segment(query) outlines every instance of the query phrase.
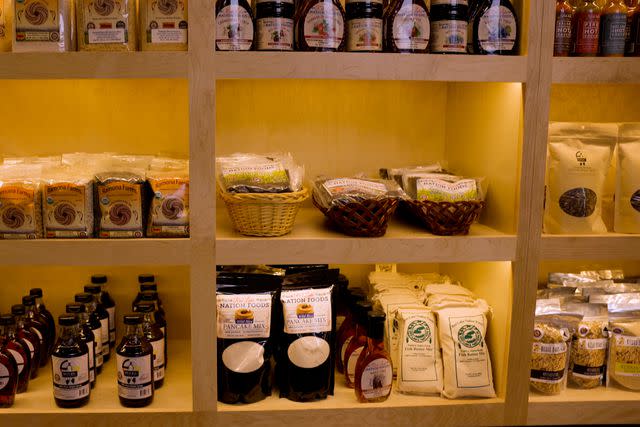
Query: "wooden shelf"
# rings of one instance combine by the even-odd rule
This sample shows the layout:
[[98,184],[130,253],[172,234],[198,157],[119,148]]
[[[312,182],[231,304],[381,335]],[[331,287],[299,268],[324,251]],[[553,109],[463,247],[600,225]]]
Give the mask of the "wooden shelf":
[[336,231],[329,229],[324,217],[318,210],[311,208],[302,208],[298,215],[294,229],[291,234],[281,237],[271,238],[242,236],[232,228],[227,213],[221,210],[217,216],[216,260],[217,264],[296,263],[361,263],[398,262],[412,263],[437,262],[507,261],[515,259],[516,236],[502,233],[480,224],[472,226],[470,234],[466,236],[455,236],[449,237],[435,236],[416,226],[409,225],[399,219],[392,219],[385,236],[380,238],[362,238],[350,237]]
[[552,79],[553,83],[574,83],[578,84],[591,83],[613,83],[640,84],[640,58],[635,58],[553,58]]
[[334,79],[357,80],[413,80],[436,81],[499,82],[524,82],[526,78],[526,69],[527,57],[523,56],[508,57],[504,56],[409,54],[397,54],[383,53],[375,54],[343,53],[287,52],[278,53],[270,52],[215,52],[216,79]]
[[600,388],[585,390],[570,388],[558,396],[547,396],[532,393],[529,398],[528,425],[551,425],[570,424],[574,425],[591,424],[640,424],[640,396],[638,392],[616,388],[610,388],[600,387]]
[[66,53],[0,53],[0,79],[62,79],[85,78],[187,78],[187,71],[188,67],[187,52],[70,52]]
[[17,265],[65,265],[69,266],[148,265],[185,265],[190,263],[190,239],[75,239],[40,239],[38,240],[6,240],[0,241],[0,253],[2,253],[3,263]]
[[544,260],[610,260],[614,259],[625,260],[640,260],[640,235],[632,235],[612,233],[597,235],[543,235],[542,240],[542,253],[541,258]]

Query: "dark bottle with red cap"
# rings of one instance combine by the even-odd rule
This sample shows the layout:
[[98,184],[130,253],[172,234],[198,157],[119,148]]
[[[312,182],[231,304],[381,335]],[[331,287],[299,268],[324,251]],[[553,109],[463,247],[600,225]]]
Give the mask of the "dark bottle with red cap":
[[101,301],[101,289],[100,285],[89,284],[84,286],[84,292],[93,295],[95,302],[95,307],[94,311],[98,314],[101,324],[102,352],[105,364],[109,360],[111,347],[110,346],[109,318],[109,314],[100,301]]
[[136,312],[140,313],[143,317],[143,329],[144,335],[147,340],[153,347],[153,361],[154,387],[157,391],[164,384],[165,370],[165,339],[164,335],[158,326],[155,320],[155,307],[153,303],[145,302],[141,302],[136,307]]
[[95,337],[88,323],[89,318],[89,314],[87,313],[85,305],[80,303],[70,303],[66,305],[66,312],[69,314],[74,314],[78,320],[78,333],[79,340],[87,345],[89,356],[89,373],[91,388],[95,387],[96,380],[95,361]]
[[0,341],[0,408],[6,408],[10,407],[14,404],[18,383],[18,367],[14,358],[7,348]]
[[153,348],[144,336],[142,324],[143,320],[141,314],[124,315],[125,333],[116,350],[118,393],[121,404],[126,407],[144,407],[152,403],[154,395],[153,366]]
[[47,338],[49,345],[47,350],[49,356],[53,349],[56,339],[56,328],[54,318],[52,314],[48,311],[44,303],[43,298],[43,292],[41,288],[32,288],[30,291],[30,295],[35,297],[36,309],[39,314],[44,318],[47,326],[48,333]]
[[31,368],[30,369],[30,378],[34,380],[38,375],[41,354],[40,341],[37,334],[27,326],[26,311],[24,305],[20,304],[11,306],[11,313],[15,316],[16,324],[16,335],[25,341],[29,351],[29,356]]
[[0,316],[0,341],[2,346],[8,350],[16,361],[18,374],[18,384],[16,393],[20,394],[27,391],[31,372],[30,356],[28,347],[25,341],[16,336],[16,326],[15,317],[11,314],[4,314]]
[[98,315],[95,311],[96,303],[93,295],[86,293],[79,293],[75,295],[74,300],[77,303],[81,303],[85,305],[86,310],[89,315],[88,324],[94,335],[95,343],[95,364],[96,374],[99,375],[102,371],[104,361],[102,347],[102,325]]
[[87,404],[90,396],[90,372],[89,351],[87,345],[80,339],[79,322],[75,314],[65,314],[58,317],[58,321],[60,328],[59,337],[56,343],[51,357],[54,400],[59,407],[66,408],[77,408]]
[[49,338],[50,334],[46,319],[42,314],[37,311],[36,304],[36,296],[28,295],[22,298],[22,304],[25,308],[26,323],[30,329],[36,333],[40,342],[40,346],[41,350],[40,355],[40,361],[39,366],[44,367],[48,362],[50,345]]
[[101,303],[108,313],[109,325],[109,334],[110,350],[114,349],[116,345],[116,306],[115,302],[107,290],[107,284],[108,280],[106,275],[102,274],[96,274],[91,276],[91,284],[100,285],[101,289],[100,300]]

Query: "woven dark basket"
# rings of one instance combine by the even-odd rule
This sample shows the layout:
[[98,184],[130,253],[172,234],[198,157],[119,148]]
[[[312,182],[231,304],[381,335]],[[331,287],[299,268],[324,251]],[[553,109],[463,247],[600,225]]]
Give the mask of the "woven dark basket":
[[485,205],[485,201],[438,202],[409,200],[405,202],[408,209],[422,224],[426,226],[431,233],[444,236],[453,235],[468,235],[471,224],[478,219]]
[[334,206],[329,209],[324,208],[312,197],[313,204],[326,216],[335,227],[345,234],[357,237],[379,237],[385,235],[389,219],[394,213],[398,205],[398,199],[390,198],[378,200],[370,199],[359,202],[354,202],[339,206]]

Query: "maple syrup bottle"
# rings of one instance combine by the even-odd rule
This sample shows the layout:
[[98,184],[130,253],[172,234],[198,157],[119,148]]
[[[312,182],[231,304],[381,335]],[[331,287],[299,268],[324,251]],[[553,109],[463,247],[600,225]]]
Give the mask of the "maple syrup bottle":
[[295,23],[295,37],[296,49],[300,51],[308,51],[327,52],[344,51],[346,40],[345,13],[341,3],[337,0],[303,0],[298,13]]
[[349,343],[355,334],[356,320],[355,309],[356,311],[356,303],[366,299],[364,292],[358,289],[355,289],[348,292],[346,299],[347,310],[344,321],[342,323],[336,334],[337,338],[336,353],[336,368],[339,373],[344,373],[343,366],[344,353],[346,350]]
[[[144,291],[140,293],[140,300],[138,304],[143,303],[152,303],[154,306],[154,315],[155,321],[157,325],[161,331],[164,337],[165,356],[164,360],[165,368],[166,370],[168,363],[168,346],[167,323],[164,315],[164,311],[160,309],[159,304],[158,293],[154,291]],[[136,312],[138,308],[134,307],[134,312]]]
[[395,0],[387,7],[384,17],[384,25],[385,51],[391,52],[412,53],[427,53],[429,48],[430,33],[431,29],[429,12],[425,2],[422,0]]
[[107,275],[102,274],[91,275],[91,283],[93,284],[100,285],[101,289],[100,300],[101,303],[108,313],[109,325],[109,335],[110,349],[113,350],[116,345],[116,306],[115,302],[107,290]]
[[0,408],[6,408],[10,407],[14,404],[18,383],[18,369],[17,364],[14,358],[8,350],[0,341]]
[[475,17],[473,33],[474,37],[474,52],[477,54],[492,55],[517,55],[520,31],[516,12],[510,0],[486,0],[479,9]]
[[600,31],[601,9],[596,2],[596,0],[580,0],[574,14],[573,24],[574,38],[574,45],[573,56],[592,57],[598,54]]
[[355,393],[358,401],[362,403],[379,402],[385,401],[389,396],[391,392],[393,377],[393,372],[391,358],[384,348],[384,334],[385,314],[380,311],[372,311],[368,313],[368,334],[366,347],[361,353],[356,365],[355,382]]
[[366,346],[367,342],[367,314],[372,308],[371,303],[365,301],[361,301],[356,304],[357,323],[354,335],[347,346],[344,354],[343,361],[346,385],[350,388],[354,388],[355,384],[355,377],[357,361],[360,355]]
[[16,326],[15,317],[11,314],[4,314],[0,316],[0,341],[2,346],[8,350],[16,361],[18,376],[18,384],[16,393],[20,394],[27,391],[31,372],[30,356],[28,347],[25,341],[16,336]]
[[43,292],[41,288],[31,288],[29,295],[35,297],[36,309],[39,314],[46,320],[47,329],[48,333],[47,338],[49,344],[47,357],[52,353],[54,345],[56,341],[56,327],[53,315],[48,311],[43,301]]
[[95,352],[96,344],[94,335],[88,323],[89,317],[84,304],[76,303],[71,303],[66,305],[66,312],[69,314],[74,314],[78,320],[79,324],[78,331],[78,337],[81,342],[85,343],[88,349],[89,359],[89,373],[91,388],[94,388],[96,383],[95,360]]
[[346,0],[347,39],[346,49],[350,52],[381,52],[383,49],[383,0]]
[[30,378],[34,380],[38,375],[40,359],[40,340],[34,331],[27,327],[25,314],[26,314],[25,307],[21,304],[11,306],[11,314],[14,315],[16,323],[16,335],[25,342],[29,350],[30,370]]
[[150,343],[145,339],[142,324],[142,317],[138,314],[124,315],[125,333],[116,351],[118,391],[120,402],[124,407],[144,407],[152,403],[154,395],[153,366],[153,349]]
[[104,362],[102,344],[102,325],[98,315],[93,308],[95,304],[93,296],[87,293],[79,293],[74,296],[74,301],[85,305],[85,308],[89,316],[88,324],[94,336],[95,342],[95,365],[96,375],[101,374]]
[[[140,292],[147,291],[154,291],[158,292],[158,288],[155,276],[154,274],[140,274],[138,277],[139,288]],[[158,303],[160,308],[163,309],[163,303],[158,293]]]
[[252,50],[254,45],[254,35],[253,12],[247,0],[217,0],[215,8],[216,12],[216,50],[221,51],[245,51]]
[[574,12],[574,8],[568,0],[557,0],[556,5],[555,35],[554,42],[554,56],[561,57],[567,57],[570,55],[572,48],[572,25]]
[[41,347],[39,367],[44,367],[48,362],[50,354],[49,355],[50,344],[48,340],[50,334],[46,319],[42,314],[37,311],[35,297],[31,295],[22,296],[22,304],[25,308],[25,323],[38,337],[40,341],[40,349]]
[[154,304],[146,302],[142,302],[137,305],[137,312],[143,316],[143,329],[144,335],[147,340],[153,347],[153,363],[154,387],[157,391],[164,384],[165,370],[165,340],[164,335],[158,326],[155,320],[155,308]]
[[431,40],[430,49],[432,53],[451,54],[467,54],[467,37],[468,15],[469,11],[467,0],[432,0],[431,5]]
[[56,343],[51,357],[54,400],[59,407],[66,408],[77,408],[87,404],[90,397],[90,373],[89,350],[86,344],[80,340],[79,322],[75,314],[66,314],[58,316],[58,323],[60,327],[59,337]]
[[95,308],[92,308],[98,315],[101,325],[101,329],[102,351],[104,363],[108,361],[110,357],[110,342],[109,319],[109,314],[100,301],[101,301],[101,289],[100,285],[84,285],[84,292],[91,294],[93,296],[95,303]]
[[600,56],[609,57],[623,57],[625,52],[625,35],[627,24],[627,13],[628,9],[623,0],[609,0],[601,15],[600,40]]
[[295,9],[293,0],[256,0],[256,28],[257,50],[268,51],[292,51],[294,44],[294,19]]

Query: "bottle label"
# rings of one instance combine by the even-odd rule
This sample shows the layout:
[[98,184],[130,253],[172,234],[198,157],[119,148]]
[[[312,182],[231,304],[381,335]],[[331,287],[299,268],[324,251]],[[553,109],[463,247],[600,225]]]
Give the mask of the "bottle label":
[[485,329],[485,320],[483,315],[476,316],[450,317],[450,324],[451,334],[454,339],[455,347],[454,355],[457,387],[462,388],[485,387],[490,385],[489,373],[491,370],[487,346],[483,336]]
[[428,45],[430,37],[430,22],[426,10],[416,4],[408,4],[402,6],[396,15],[393,21],[392,32],[394,44],[398,49],[405,50],[425,50]]
[[431,6],[437,5],[441,5],[456,6],[463,5],[468,6],[468,0],[431,0]]
[[187,43],[188,23],[187,25],[185,2],[177,0],[165,0],[160,2],[151,1],[147,2],[146,21],[146,31],[147,43]]
[[343,363],[344,362],[345,354],[350,342],[352,341],[353,337],[354,336],[351,336],[347,338],[342,346],[340,354],[340,359]]
[[479,20],[478,29],[478,38],[480,46],[487,52],[508,51],[514,48],[518,31],[516,18],[510,10],[504,6],[491,6]]
[[8,349],[10,353],[14,358],[16,362],[18,369],[18,374],[20,375],[24,369],[25,365],[25,360],[21,354],[17,351],[12,349]]
[[627,22],[627,15],[623,13],[610,14],[602,15],[601,20],[601,55],[605,56],[612,55],[623,55],[625,50],[625,34]]
[[96,368],[102,367],[104,362],[103,353],[101,335],[101,328],[92,329],[95,339],[95,356]]
[[154,381],[158,381],[164,378],[165,374],[165,359],[164,355],[165,349],[164,344],[164,338],[159,340],[149,342],[153,348],[153,361],[154,377]]
[[253,338],[268,338],[270,335],[270,327],[272,307],[272,296],[269,294],[242,294],[232,295],[218,294],[216,299],[217,301],[217,336],[226,339]]
[[93,382],[95,381],[95,341],[90,341],[86,343],[88,348],[89,368],[90,381]]
[[63,400],[75,400],[83,398],[89,395],[90,391],[90,383],[88,353],[81,356],[70,358],[63,358],[52,356],[52,365],[53,379],[54,397]]
[[268,3],[285,4],[285,3],[288,4],[294,5],[294,1],[292,0],[256,0],[255,4]]
[[360,355],[365,348],[362,346],[357,348],[350,354],[345,371],[349,381],[352,385],[355,381],[355,374],[357,362]]
[[116,330],[115,311],[115,307],[111,307],[106,309],[108,314],[109,332],[109,339],[111,343],[115,343],[116,339]]
[[364,18],[362,19],[353,19],[348,21],[347,44],[347,51],[382,51],[382,44],[383,24],[382,19],[374,18]]
[[440,21],[432,21],[431,26],[431,51],[435,53],[465,53],[467,44],[467,22],[459,20],[442,20]]
[[388,396],[391,390],[393,375],[391,363],[387,359],[379,358],[369,363],[363,371],[361,382],[361,390],[365,398],[372,399]]
[[109,329],[108,318],[104,318],[106,319],[100,319],[101,327],[102,354],[105,356],[109,354]]
[[254,33],[254,29],[252,19],[248,11],[241,6],[237,5],[227,5],[216,15],[216,45],[219,50],[227,51],[236,50],[250,50],[253,41]]
[[294,23],[293,19],[287,18],[276,18],[269,17],[265,18],[261,18],[257,20],[257,50],[276,50],[289,51],[293,50],[293,39]]
[[35,348],[31,341],[30,340],[25,338],[23,341],[25,342],[28,348],[29,352],[29,358],[30,360],[34,360],[35,354]]
[[4,389],[10,381],[10,374],[8,369],[5,365],[1,364],[0,365],[0,390]]
[[330,332],[332,328],[331,288],[322,288],[320,289],[291,290],[281,292],[281,298],[285,323],[284,328],[285,333],[290,334],[298,334],[324,332]]
[[572,31],[572,17],[571,13],[561,12],[556,15],[554,47],[554,55],[569,55],[571,51]]
[[139,357],[127,357],[117,354],[117,367],[118,389],[119,396],[128,399],[144,399],[153,395],[152,355],[148,355]]
[[582,13],[577,15],[576,24],[576,29],[575,54],[590,54],[595,55],[598,51],[600,20],[600,15],[596,13],[591,14],[587,13]]
[[306,43],[309,47],[337,49],[343,41],[345,31],[343,18],[339,8],[329,0],[324,0],[311,7],[307,13],[304,22],[304,36]]

